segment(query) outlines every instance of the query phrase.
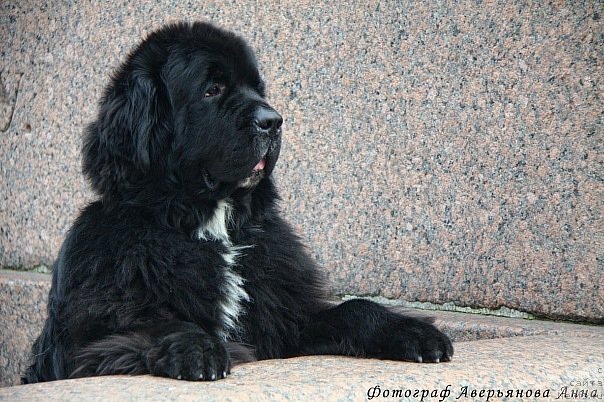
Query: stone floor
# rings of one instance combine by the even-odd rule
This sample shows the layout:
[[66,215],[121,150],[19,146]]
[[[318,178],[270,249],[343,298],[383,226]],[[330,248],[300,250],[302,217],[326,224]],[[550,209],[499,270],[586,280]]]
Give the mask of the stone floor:
[[[424,364],[327,356],[318,356],[257,362],[235,367],[228,378],[212,383],[197,383],[142,376],[135,377],[115,376],[62,381],[31,385],[0,388],[0,401],[46,400],[61,401],[133,400],[243,400],[266,401],[297,400],[422,400],[426,401],[505,400],[604,400],[604,327],[546,321],[517,319],[445,312],[410,311],[408,313],[435,316],[437,325],[455,339],[455,355],[452,363]],[[16,384],[24,347],[43,315],[44,294],[48,286],[48,277],[41,275],[29,275],[0,271],[0,322],[0,369],[2,385]]]
[[427,401],[514,400],[549,400],[570,398],[584,400],[603,398],[604,366],[604,331],[598,329],[590,336],[566,336],[554,335],[504,338],[456,343],[456,356],[452,362],[437,364],[422,364],[323,356],[257,362],[236,367],[228,378],[211,383],[178,381],[147,376],[111,376],[0,388],[0,400],[13,401],[33,400],[76,401],[94,401],[117,400],[123,401],[176,400],[230,401],[337,400],[423,400]]

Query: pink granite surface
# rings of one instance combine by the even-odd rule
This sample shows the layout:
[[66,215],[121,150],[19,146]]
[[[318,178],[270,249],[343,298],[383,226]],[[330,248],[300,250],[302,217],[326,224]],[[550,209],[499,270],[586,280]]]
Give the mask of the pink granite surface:
[[32,344],[41,331],[46,315],[46,306],[50,284],[49,275],[13,272],[0,270],[0,386],[19,384],[21,375],[24,371],[30,354]]
[[[502,339],[458,343],[455,357],[451,363],[425,364],[360,359],[326,356],[264,361],[235,367],[227,379],[210,383],[188,382],[143,376],[135,377],[121,376],[62,381],[5,388],[0,388],[0,400],[17,401],[59,400],[64,401],[161,401],[361,401],[371,399],[375,401],[388,400],[420,401],[423,389],[430,393],[423,401],[486,401],[490,392],[501,391],[504,396],[511,392],[512,398],[490,396],[490,401],[550,401],[573,392],[586,392],[590,398],[571,398],[575,400],[598,400],[604,398],[604,388],[600,387],[604,379],[604,334],[591,338],[568,338],[552,336]],[[394,392],[402,392],[402,397],[396,397]],[[412,397],[417,389],[419,397]],[[410,397],[405,397],[405,392],[411,392]],[[378,386],[381,393],[376,396]]]
[[0,72],[3,89],[0,95],[0,266],[21,267],[51,263],[74,216],[91,196],[81,175],[79,151],[82,128],[92,117],[104,82],[129,49],[149,30],[176,18],[211,20],[245,35],[257,51],[272,103],[285,116],[283,156],[275,173],[282,189],[285,214],[308,240],[313,253],[324,266],[337,294],[370,294],[409,300],[495,308],[504,306],[551,317],[601,322],[604,316],[603,111],[603,3],[596,1],[535,3],[513,2],[364,2],[347,4],[329,1],[213,2],[144,1],[102,6],[66,3],[7,0],[0,4]]
[[[19,384],[21,373],[25,370],[31,345],[41,330],[46,314],[47,293],[50,287],[49,275],[0,270],[0,335],[0,387]],[[590,348],[594,345],[601,349],[602,345],[597,345],[597,339],[604,337],[604,327],[535,320],[515,319],[462,313],[426,311],[405,309],[405,314],[428,316],[434,318],[437,326],[451,337],[456,344],[455,361],[460,354],[458,346],[461,342],[505,338],[525,338],[529,343],[525,345],[521,339],[516,347],[529,348],[534,337],[545,337],[558,341],[566,339],[581,339],[586,348]],[[303,370],[310,370],[315,366],[302,363]],[[462,350],[469,349],[462,345]],[[604,355],[601,360],[604,365]]]

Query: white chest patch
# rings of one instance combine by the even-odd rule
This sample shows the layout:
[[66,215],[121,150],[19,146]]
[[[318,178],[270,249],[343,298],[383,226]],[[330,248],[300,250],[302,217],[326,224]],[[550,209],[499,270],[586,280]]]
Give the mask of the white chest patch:
[[232,217],[232,206],[225,200],[220,200],[218,204],[213,216],[207,223],[198,229],[197,236],[200,240],[211,241],[220,241],[228,251],[221,255],[225,263],[223,274],[224,283],[222,284],[221,297],[218,301],[219,311],[223,329],[219,334],[224,340],[237,335],[238,331],[237,321],[242,309],[242,302],[251,300],[243,286],[244,280],[233,268],[237,263],[237,259],[240,255],[241,250],[250,246],[235,246],[232,244],[228,234],[228,225]]
[[197,232],[198,239],[209,241],[214,240],[230,244],[230,241],[228,233],[228,223],[231,221],[232,207],[226,200],[220,200],[218,203],[213,215],[206,224],[199,228]]

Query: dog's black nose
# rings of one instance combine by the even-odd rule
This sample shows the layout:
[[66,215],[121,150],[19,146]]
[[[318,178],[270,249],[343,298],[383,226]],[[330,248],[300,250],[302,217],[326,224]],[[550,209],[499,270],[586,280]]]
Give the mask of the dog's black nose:
[[259,132],[266,133],[270,135],[274,135],[278,133],[278,131],[282,124],[283,120],[280,114],[273,109],[265,106],[262,106],[257,109],[254,116],[254,125]]

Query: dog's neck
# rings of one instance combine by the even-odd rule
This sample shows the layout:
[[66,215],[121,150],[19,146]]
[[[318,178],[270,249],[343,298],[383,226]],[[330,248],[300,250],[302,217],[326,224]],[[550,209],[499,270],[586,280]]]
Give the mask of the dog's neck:
[[238,324],[239,316],[243,308],[242,303],[251,299],[243,286],[244,280],[233,268],[244,249],[251,247],[249,246],[236,246],[232,244],[229,236],[228,229],[232,222],[233,212],[232,199],[227,199],[218,201],[211,217],[197,229],[197,235],[198,239],[206,241],[220,241],[224,246],[226,251],[221,254],[225,264],[222,274],[224,292],[218,300],[220,322],[222,323],[222,327],[218,331],[218,336],[226,341],[231,338],[238,339],[240,332],[240,328]]
[[209,240],[220,241],[227,246],[231,244],[231,241],[228,232],[228,228],[232,221],[232,217],[233,209],[231,201],[228,199],[217,201],[217,205],[209,219],[197,229],[197,237],[202,240]]
[[[216,201],[208,200],[202,201],[197,205],[188,204],[192,212],[191,216],[195,218],[192,226],[185,226],[193,236],[201,240],[221,242],[227,246],[239,243],[240,239],[232,238],[242,228],[249,226],[257,226],[265,217],[268,210],[275,210],[278,196],[270,177],[265,177],[259,184],[252,188],[240,188],[227,196]],[[262,186],[262,190],[258,196],[256,190]],[[188,206],[184,202],[182,206]]]

